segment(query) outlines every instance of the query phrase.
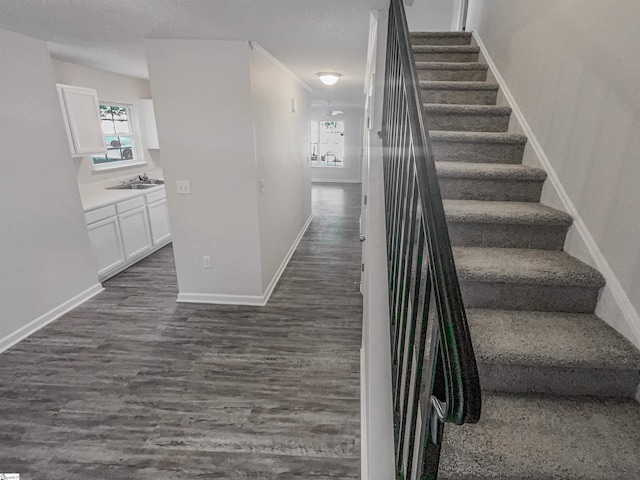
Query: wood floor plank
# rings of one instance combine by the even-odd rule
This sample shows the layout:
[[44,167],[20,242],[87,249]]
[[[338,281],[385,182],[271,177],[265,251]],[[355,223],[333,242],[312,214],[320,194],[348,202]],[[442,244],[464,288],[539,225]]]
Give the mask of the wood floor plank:
[[345,480],[359,478],[360,427],[359,422],[359,351],[361,340],[362,302],[358,286],[360,278],[360,245],[358,239],[360,185],[313,185],[314,218],[266,307],[176,304],[177,287],[171,246],[166,247],[104,283],[107,290],[0,355],[0,472],[21,472],[21,479],[94,479],[225,478]]

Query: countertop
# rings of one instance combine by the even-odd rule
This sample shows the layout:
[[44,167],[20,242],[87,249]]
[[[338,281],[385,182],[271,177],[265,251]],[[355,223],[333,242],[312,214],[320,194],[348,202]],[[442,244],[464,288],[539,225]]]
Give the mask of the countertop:
[[[165,185],[158,185],[151,188],[139,190],[112,190],[105,188],[105,185],[85,185],[79,187],[80,194],[83,208],[85,212],[116,203],[125,200],[133,198],[164,189]],[[119,182],[112,182],[109,186],[117,185]]]

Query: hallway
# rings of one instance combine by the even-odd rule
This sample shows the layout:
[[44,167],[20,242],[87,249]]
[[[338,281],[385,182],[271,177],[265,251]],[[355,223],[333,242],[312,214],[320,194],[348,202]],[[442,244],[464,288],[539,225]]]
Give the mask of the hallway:
[[313,220],[266,307],[176,304],[177,289],[171,245],[104,283],[106,291],[0,355],[0,472],[21,473],[21,479],[182,479],[202,478],[359,479],[360,427],[359,352],[361,340],[362,302],[357,283],[360,279],[360,244],[358,240],[360,185],[313,185]]

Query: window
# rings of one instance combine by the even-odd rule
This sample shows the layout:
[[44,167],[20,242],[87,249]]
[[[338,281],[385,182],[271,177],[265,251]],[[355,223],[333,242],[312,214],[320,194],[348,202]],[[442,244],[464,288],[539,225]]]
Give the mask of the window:
[[344,167],[344,121],[311,121],[311,166],[334,167]]
[[104,136],[107,149],[104,155],[93,155],[93,165],[106,167],[104,166],[126,165],[135,163],[139,163],[136,153],[135,144],[135,138],[132,122],[131,109],[130,105],[114,104],[101,102],[99,106],[100,112],[102,131]]

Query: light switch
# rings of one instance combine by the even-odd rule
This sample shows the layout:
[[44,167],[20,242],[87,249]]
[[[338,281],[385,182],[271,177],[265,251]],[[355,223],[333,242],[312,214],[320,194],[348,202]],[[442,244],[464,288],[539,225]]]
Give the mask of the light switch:
[[190,184],[188,180],[178,180],[176,181],[177,187],[177,193],[180,194],[190,194]]

